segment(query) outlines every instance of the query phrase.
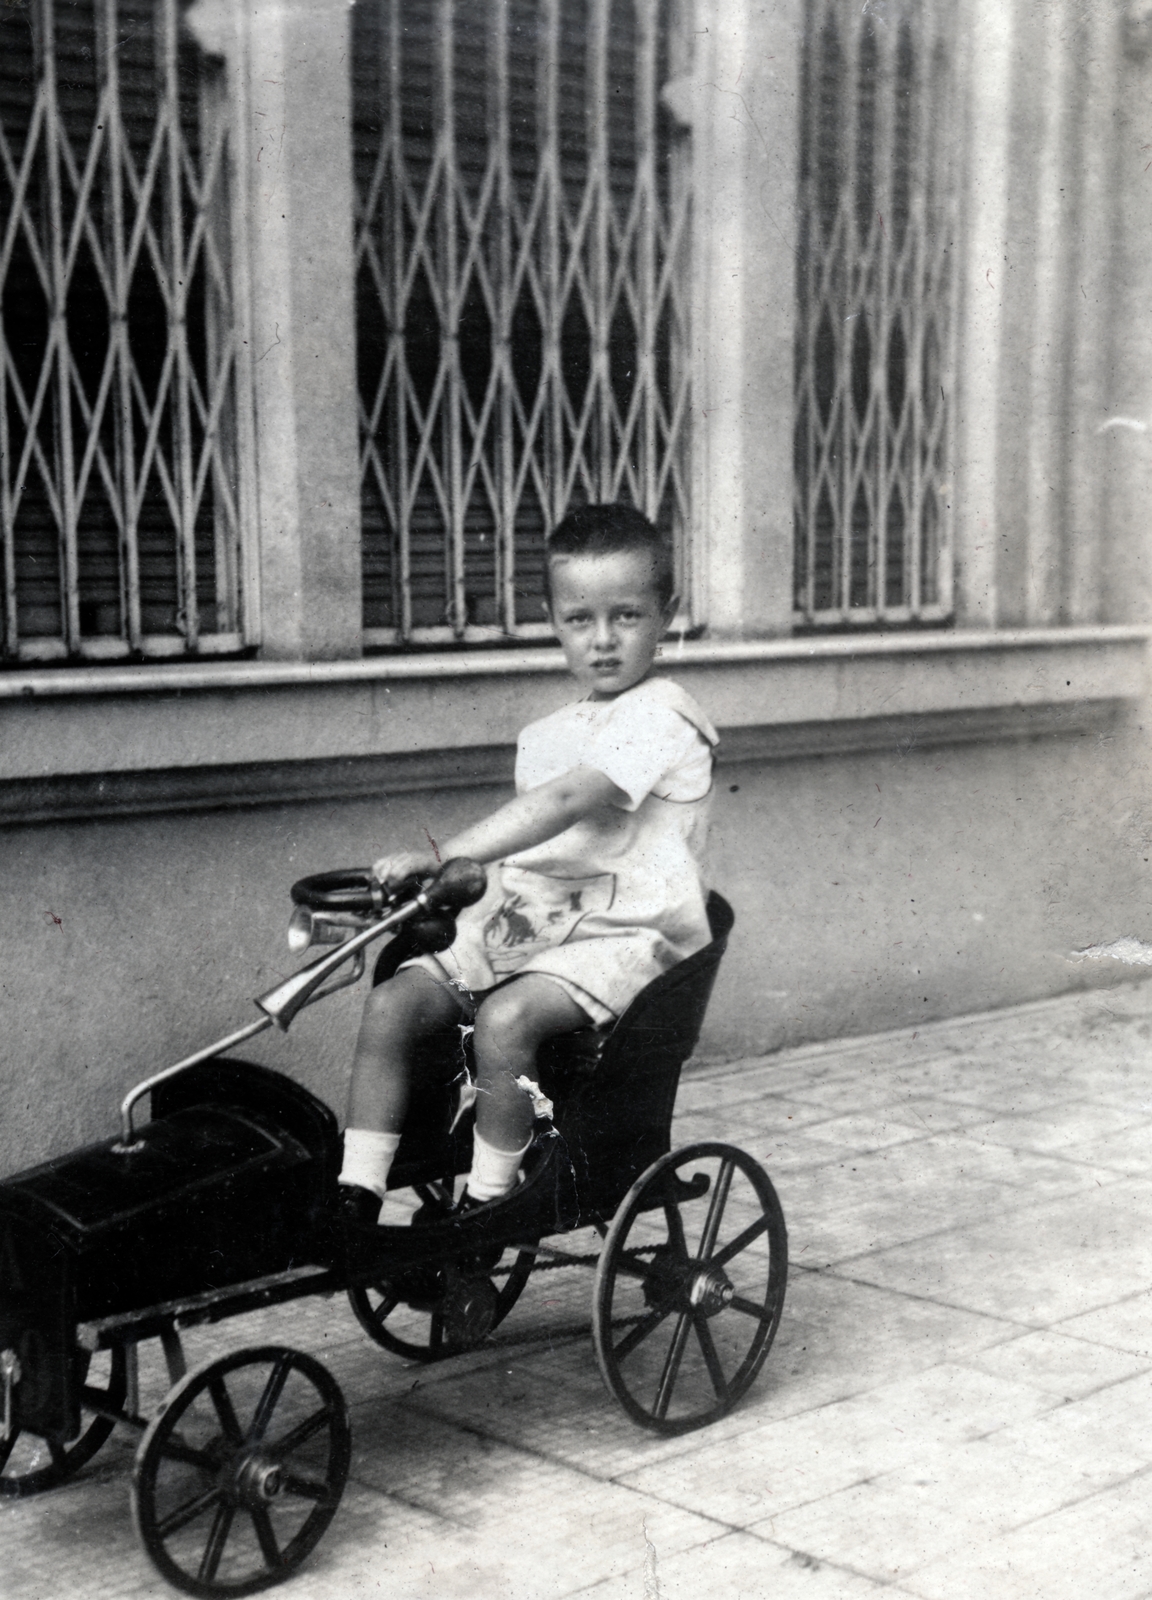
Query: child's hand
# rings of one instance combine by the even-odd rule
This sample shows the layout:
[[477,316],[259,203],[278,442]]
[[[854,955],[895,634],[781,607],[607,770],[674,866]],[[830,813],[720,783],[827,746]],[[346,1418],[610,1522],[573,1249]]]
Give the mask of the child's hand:
[[400,852],[380,858],[372,865],[371,876],[387,889],[397,888],[406,880],[414,877],[423,878],[433,876],[438,870],[440,864],[437,858],[429,852]]

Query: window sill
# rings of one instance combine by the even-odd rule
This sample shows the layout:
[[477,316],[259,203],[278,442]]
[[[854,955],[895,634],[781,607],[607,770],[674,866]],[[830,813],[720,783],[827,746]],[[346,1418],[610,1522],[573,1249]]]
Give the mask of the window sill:
[[[228,662],[23,672],[0,676],[0,820],[17,821],[261,803],[507,781],[518,728],[570,698],[559,650],[516,650],[315,663]],[[1106,724],[1145,692],[1145,627],[1102,626],[1001,632],[948,632],[735,642],[695,641],[667,647],[660,664],[702,702],[723,734],[723,760],[770,759],[1083,731]]]

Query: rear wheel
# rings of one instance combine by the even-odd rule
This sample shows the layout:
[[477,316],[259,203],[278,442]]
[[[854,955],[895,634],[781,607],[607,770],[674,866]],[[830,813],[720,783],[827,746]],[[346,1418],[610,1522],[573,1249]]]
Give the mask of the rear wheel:
[[81,1417],[79,1430],[71,1440],[60,1441],[19,1428],[7,1442],[0,1438],[0,1494],[6,1497],[23,1497],[47,1490],[66,1480],[93,1458],[115,1428],[114,1420],[91,1410],[119,1412],[124,1406],[127,1383],[127,1365],[123,1346],[95,1354],[78,1349],[73,1352],[74,1381],[81,1385]]
[[472,1261],[413,1267],[393,1278],[349,1289],[349,1300],[355,1315],[369,1337],[388,1351],[410,1360],[432,1362],[477,1346],[503,1321],[519,1297],[536,1261],[534,1251],[505,1252],[499,1262],[491,1266]]
[[732,1408],[754,1381],[771,1347],[782,1312],[787,1270],[787,1233],[779,1201],[767,1174],[751,1157],[733,1146],[708,1142],[693,1145],[659,1159],[636,1181],[613,1218],[599,1262],[594,1290],[593,1325],[596,1354],[606,1385],[638,1424],[664,1434],[679,1434],[714,1421]]

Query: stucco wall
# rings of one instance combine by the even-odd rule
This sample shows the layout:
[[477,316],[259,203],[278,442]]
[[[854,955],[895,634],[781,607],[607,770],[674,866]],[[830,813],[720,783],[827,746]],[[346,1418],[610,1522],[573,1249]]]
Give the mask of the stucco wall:
[[[1110,734],[743,764],[721,768],[711,850],[711,879],[733,902],[739,919],[702,1040],[703,1054],[734,1056],[842,1034],[869,1032],[1123,978],[1123,969],[1068,960],[1074,949],[1129,934],[1151,939],[1152,809],[1143,798],[1148,765],[1145,736],[1135,722]],[[119,1096],[132,1082],[256,1016],[249,1000],[294,966],[284,943],[289,883],[304,873],[366,861],[376,849],[430,832],[440,839],[502,794],[490,787],[363,800],[8,828],[0,831],[0,1106],[0,1171],[9,1171],[83,1140],[113,1133]],[[264,1036],[245,1051],[295,1075],[341,1109],[359,1005],[352,990],[299,1017],[288,1037]]]

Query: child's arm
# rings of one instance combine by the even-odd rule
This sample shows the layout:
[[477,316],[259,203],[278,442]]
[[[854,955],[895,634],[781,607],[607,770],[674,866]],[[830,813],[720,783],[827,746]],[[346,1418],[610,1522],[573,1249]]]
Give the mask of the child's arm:
[[[521,794],[479,822],[457,834],[442,846],[439,857],[446,859],[463,856],[487,864],[549,840],[604,805],[626,805],[629,797],[609,778],[592,767],[577,767],[557,778]],[[396,885],[408,876],[435,872],[439,860],[432,853],[404,852],[381,858],[373,865],[372,874],[381,883]]]

